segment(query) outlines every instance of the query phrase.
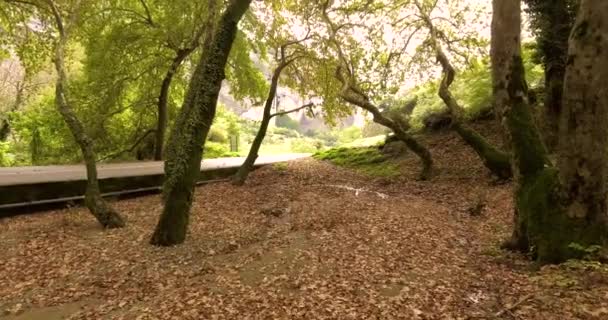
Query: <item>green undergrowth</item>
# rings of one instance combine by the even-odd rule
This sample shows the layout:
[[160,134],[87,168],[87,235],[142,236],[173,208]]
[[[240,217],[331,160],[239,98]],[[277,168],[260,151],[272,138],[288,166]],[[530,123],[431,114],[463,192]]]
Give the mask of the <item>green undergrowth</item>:
[[353,148],[339,147],[315,153],[312,157],[318,160],[322,160],[329,161],[334,164],[340,166],[353,169],[371,176],[382,177],[395,177],[401,174],[399,166],[392,157],[382,154],[377,147],[361,147]]

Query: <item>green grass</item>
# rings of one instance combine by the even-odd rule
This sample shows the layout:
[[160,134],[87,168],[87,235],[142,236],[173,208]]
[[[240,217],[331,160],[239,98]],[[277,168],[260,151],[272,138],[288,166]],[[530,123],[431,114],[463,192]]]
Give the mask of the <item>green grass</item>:
[[343,147],[347,147],[351,148],[356,147],[361,147],[376,146],[383,143],[386,139],[386,135],[379,135],[377,136],[365,138],[361,138],[353,141],[352,142],[341,145]]
[[336,165],[353,169],[371,176],[382,177],[395,177],[401,174],[397,163],[390,158],[380,152],[377,147],[366,147],[350,148],[340,147],[318,152],[312,156],[316,159],[329,161]]

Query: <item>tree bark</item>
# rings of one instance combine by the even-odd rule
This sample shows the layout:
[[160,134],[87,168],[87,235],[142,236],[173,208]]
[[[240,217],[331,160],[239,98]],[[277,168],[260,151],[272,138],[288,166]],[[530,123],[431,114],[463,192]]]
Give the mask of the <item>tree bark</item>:
[[[560,181],[563,188],[564,217],[569,236],[561,242],[570,241],[585,245],[605,243],[608,236],[607,188],[608,160],[608,31],[608,2],[600,0],[581,0],[580,9],[570,36],[568,55],[568,63],[565,74],[563,107],[560,121],[558,165]],[[555,245],[565,246],[569,243],[559,243]]]
[[[608,76],[608,68],[604,54],[608,47],[608,26],[604,23],[608,16],[608,2],[597,0],[583,0],[569,43],[569,54],[564,95],[564,110],[560,124],[559,171],[552,166],[540,134],[535,125],[527,100],[524,70],[521,58],[519,37],[503,42],[492,40],[492,56],[494,74],[501,77],[494,78],[495,98],[503,97],[503,113],[512,140],[514,169],[517,175],[515,186],[515,202],[518,214],[514,228],[513,244],[535,250],[536,259],[542,263],[557,263],[586,254],[578,248],[605,244],[607,226],[605,174],[607,162],[608,130],[605,125],[608,120],[608,92],[605,87]],[[520,0],[494,0],[495,18],[501,20],[493,24],[492,35],[513,31],[520,26],[519,10]],[[503,26],[512,30],[501,30],[496,26]],[[515,20],[509,20],[513,15],[517,16]]]
[[210,28],[206,39],[204,51],[192,77],[185,100],[178,118],[173,128],[167,147],[167,158],[165,162],[165,172],[166,176],[163,187],[164,207],[157,225],[151,239],[152,245],[167,246],[179,244],[185,241],[195,184],[199,177],[203,148],[213,119],[215,115],[218,96],[222,81],[225,77],[224,70],[237,30],[238,23],[250,5],[251,0],[231,0],[214,29]]
[[[491,36],[491,55],[493,87],[494,110],[496,117],[504,128],[504,134],[503,139],[506,146],[512,147],[511,142],[510,129],[507,123],[507,112],[511,104],[508,88],[508,82],[514,61],[514,57],[521,57],[520,39],[521,25],[521,5],[520,0],[493,0],[493,12]],[[529,249],[529,242],[527,230],[527,217],[521,216],[516,205],[514,209],[514,226],[512,236],[503,246],[510,249],[525,252]],[[515,187],[520,184],[520,176],[518,163],[512,162],[512,173]],[[527,91],[526,84],[521,82],[521,90]],[[511,149],[512,161],[518,154]]]
[[85,162],[87,174],[87,183],[85,197],[85,204],[101,225],[105,228],[114,228],[123,227],[125,224],[121,216],[102,198],[97,176],[96,157],[93,146],[93,142],[86,132],[82,124],[76,115],[69,102],[68,96],[68,80],[64,62],[64,49],[67,42],[67,35],[62,20],[60,12],[52,1],[49,1],[52,11],[59,33],[59,38],[55,46],[55,50],[53,60],[57,74],[55,93],[55,101],[58,109],[73,136],[80,148]]
[[174,58],[162,82],[158,100],[158,113],[157,128],[155,133],[154,154],[154,160],[159,161],[163,159],[163,154],[165,134],[168,121],[168,101],[171,83],[176,72],[186,58],[194,51],[195,47],[191,47],[189,48],[177,50]]

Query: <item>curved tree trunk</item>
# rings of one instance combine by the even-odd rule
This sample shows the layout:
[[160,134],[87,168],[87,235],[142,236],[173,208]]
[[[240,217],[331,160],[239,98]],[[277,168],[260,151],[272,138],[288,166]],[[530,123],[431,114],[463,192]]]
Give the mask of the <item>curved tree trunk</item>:
[[438,94],[447,107],[452,119],[452,128],[464,141],[468,145],[474,150],[483,162],[486,167],[497,177],[501,179],[508,179],[512,177],[510,155],[498,149],[488,142],[486,139],[473,129],[467,126],[462,119],[463,110],[456,99],[452,94],[449,88],[455,78],[456,71],[445,54],[437,38],[437,32],[431,20],[424,11],[423,7],[416,3],[421,14],[429,30],[431,38],[431,44],[436,52],[437,58],[442,67],[443,73],[443,78],[438,90]]
[[[604,126],[608,119],[608,91],[605,86],[608,76],[608,63],[604,56],[597,53],[608,51],[608,25],[604,24],[608,16],[608,2],[599,0],[582,0],[579,13],[570,39],[569,56],[564,92],[563,114],[560,124],[559,171],[552,167],[538,129],[536,127],[527,101],[523,63],[519,54],[519,40],[507,42],[493,42],[493,67],[500,78],[494,78],[495,90],[504,91],[496,96],[505,96],[504,113],[513,144],[513,163],[517,171],[515,202],[519,214],[515,226],[514,236],[527,237],[524,239],[512,239],[517,244],[525,243],[528,249],[534,248],[537,259],[542,263],[557,263],[584,254],[584,250],[576,249],[606,244],[608,224],[606,208],[606,174],[608,162],[608,127]],[[494,0],[495,18],[500,19],[516,14],[519,18],[519,0]],[[493,24],[493,35],[502,31],[496,29],[497,24]],[[508,28],[519,28],[519,19],[516,23]],[[510,60],[497,58],[507,58],[507,53],[512,55]]]
[[93,143],[69,103],[68,96],[68,82],[64,62],[64,50],[67,40],[67,36],[63,24],[60,13],[52,1],[50,3],[57,26],[60,35],[55,47],[55,53],[53,59],[57,74],[55,97],[56,104],[59,111],[70,130],[81,150],[85,162],[87,174],[87,184],[85,196],[85,203],[90,211],[104,228],[112,228],[123,227],[125,223],[121,216],[108,205],[106,201],[102,198],[97,177],[96,160]]
[[499,179],[510,179],[512,176],[512,170],[511,166],[510,155],[498,149],[493,145],[488,142],[485,138],[473,129],[458,121],[452,123],[452,127],[463,140],[468,145],[475,151],[488,170]]
[[248,154],[245,160],[231,181],[235,185],[243,185],[249,174],[252,170],[255,162],[258,157],[258,153],[266,134],[270,121],[272,118],[272,103],[275,98],[279,79],[281,72],[286,66],[283,62],[274,70],[272,77],[269,92],[264,106],[263,115],[260,126],[251,146]]
[[338,68],[336,72],[336,77],[342,84],[340,95],[342,99],[371,113],[373,117],[373,121],[392,130],[395,136],[400,140],[405,143],[408,148],[418,156],[422,164],[422,169],[419,176],[420,180],[428,180],[432,178],[433,163],[431,154],[425,146],[421,144],[402,127],[400,123],[382,114],[378,107],[369,101],[368,97],[363,94],[359,89],[349,83],[346,77],[342,73],[342,69]]
[[[192,77],[184,103],[171,135],[167,148],[167,159],[165,163],[166,178],[163,186],[164,206],[159,220],[151,239],[151,244],[163,246],[168,246],[181,243],[185,240],[195,184],[199,177],[204,144],[216,111],[217,101],[222,81],[225,77],[224,70],[237,30],[238,23],[250,5],[251,0],[231,0],[214,29],[213,27],[207,28],[208,32],[203,54]],[[209,12],[214,12],[216,8],[212,8]],[[210,23],[215,19],[209,18]]]
[[196,49],[192,46],[191,48],[181,49],[178,50],[162,82],[158,102],[158,111],[157,128],[155,132],[154,155],[154,160],[159,161],[163,159],[163,154],[165,134],[168,121],[168,101],[171,83],[174,76],[178,69],[186,58]]
[[383,115],[377,107],[368,101],[360,101],[342,93],[342,98],[348,102],[355,104],[366,110],[372,114],[374,122],[384,126],[392,130],[395,136],[401,141],[405,143],[408,148],[418,156],[422,164],[422,169],[419,176],[420,180],[428,180],[432,178],[433,163],[431,154],[425,146],[420,143],[413,137],[397,122]]
[[250,148],[249,152],[244,162],[239,168],[237,172],[232,179],[232,183],[235,185],[243,185],[245,182],[249,174],[253,169],[255,162],[258,157],[259,150],[265,137],[271,119],[270,112],[266,113],[266,107],[265,107],[262,121]]

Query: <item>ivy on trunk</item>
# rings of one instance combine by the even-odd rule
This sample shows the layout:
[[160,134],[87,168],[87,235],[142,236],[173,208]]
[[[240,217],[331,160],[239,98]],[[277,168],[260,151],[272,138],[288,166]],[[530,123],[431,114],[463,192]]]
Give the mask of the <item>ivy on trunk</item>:
[[203,148],[212,122],[215,116],[217,101],[222,81],[225,77],[224,70],[232,45],[238,29],[237,25],[249,7],[251,0],[231,0],[215,27],[208,29],[202,55],[192,77],[181,111],[172,131],[167,148],[167,158],[165,162],[165,180],[163,187],[164,206],[158,223],[151,239],[152,245],[167,246],[179,244],[185,241],[195,184],[199,177]]

